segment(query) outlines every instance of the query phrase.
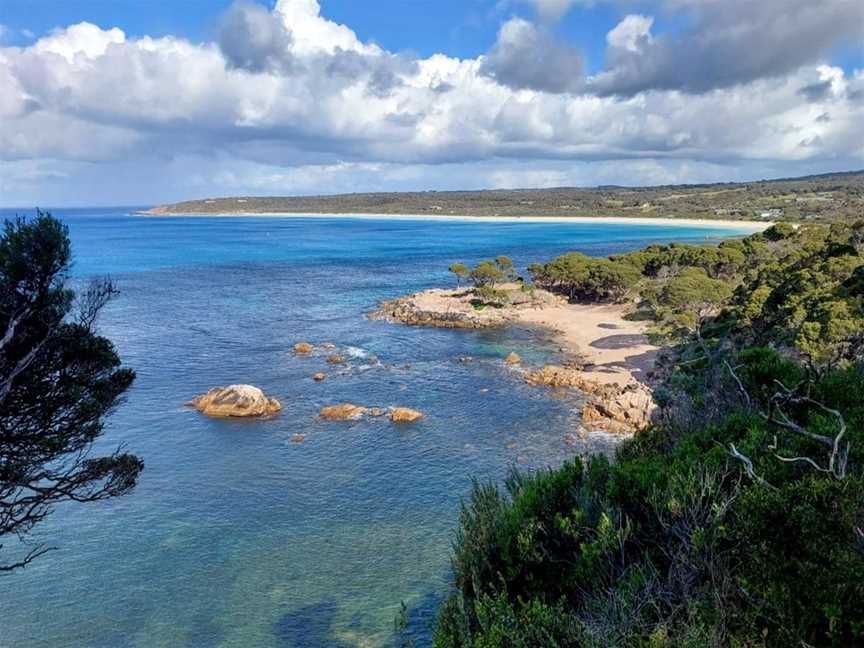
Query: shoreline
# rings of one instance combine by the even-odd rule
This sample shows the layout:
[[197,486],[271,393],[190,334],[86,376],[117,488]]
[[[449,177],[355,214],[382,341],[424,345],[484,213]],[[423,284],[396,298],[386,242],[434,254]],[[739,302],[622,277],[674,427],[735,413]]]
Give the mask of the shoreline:
[[129,212],[130,214],[156,218],[165,217],[218,217],[315,218],[346,218],[376,220],[449,221],[469,222],[536,223],[561,223],[584,224],[596,223],[619,224],[634,224],[638,223],[655,226],[677,225],[723,229],[737,229],[749,232],[763,231],[776,224],[772,221],[655,217],[622,216],[487,216],[448,214],[392,214],[321,212],[311,213],[289,212],[264,212],[176,213],[148,211]]
[[630,309],[625,305],[603,304],[568,303],[560,306],[519,312],[514,318],[514,323],[533,328],[542,328],[551,332],[566,356],[576,358],[583,366],[579,373],[586,379],[602,385],[639,383],[647,387],[650,383],[650,375],[655,366],[660,347],[651,344],[646,334],[647,326],[645,322],[627,320]]
[[[560,389],[576,388],[590,399],[580,412],[583,428],[631,435],[647,426],[656,408],[652,392],[653,374],[661,348],[651,343],[646,334],[648,323],[626,319],[632,308],[627,305],[605,304],[570,304],[562,297],[538,289],[527,296],[511,286],[511,304],[498,308],[476,309],[472,303],[472,292],[468,289],[431,289],[383,302],[369,317],[408,325],[438,328],[467,328],[471,329],[516,326],[548,330],[560,345],[565,364],[520,368],[525,381],[530,385]],[[521,358],[511,362],[508,356],[507,364],[521,365]]]

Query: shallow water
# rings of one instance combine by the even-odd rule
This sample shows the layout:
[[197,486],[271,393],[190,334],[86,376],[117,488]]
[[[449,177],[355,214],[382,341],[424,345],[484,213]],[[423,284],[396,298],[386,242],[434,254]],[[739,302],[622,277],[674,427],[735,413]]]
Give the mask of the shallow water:
[[[110,273],[123,292],[105,311],[99,325],[139,377],[111,419],[101,447],[123,443],[147,463],[138,488],[128,497],[95,505],[62,507],[39,529],[39,538],[61,547],[26,569],[0,577],[0,646],[275,646],[300,647],[393,645],[393,621],[402,600],[410,607],[410,634],[418,646],[428,645],[435,607],[448,581],[448,553],[460,498],[468,492],[471,477],[500,479],[513,464],[527,469],[556,464],[580,451],[602,450],[609,439],[592,435],[579,447],[568,446],[563,434],[575,424],[574,404],[525,385],[501,359],[514,349],[530,364],[555,359],[557,346],[543,334],[527,330],[461,331],[411,328],[363,318],[379,300],[451,281],[445,268],[456,259],[470,263],[498,254],[510,254],[519,269],[571,249],[599,255],[634,249],[653,241],[697,241],[734,233],[727,229],[649,225],[394,221],[369,219],[225,218],[146,218],[115,210],[67,210],[56,212],[69,226],[75,254],[74,278]],[[183,402],[213,386],[235,382],[252,382],[283,402],[283,413],[261,421],[210,420],[183,406]],[[346,401],[367,405],[406,405],[428,414],[420,423],[396,428],[384,419],[329,424],[315,419],[320,406]],[[298,358],[289,349],[299,340],[335,343],[350,356],[349,367],[335,371],[320,354]],[[310,379],[317,370],[331,374],[322,384]],[[302,444],[290,441],[295,433],[306,434]]]

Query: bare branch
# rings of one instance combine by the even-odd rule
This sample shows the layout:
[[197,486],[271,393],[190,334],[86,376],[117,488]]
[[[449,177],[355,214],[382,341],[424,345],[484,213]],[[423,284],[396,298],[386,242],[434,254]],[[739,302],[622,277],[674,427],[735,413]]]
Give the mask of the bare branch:
[[777,490],[777,489],[756,473],[751,459],[739,452],[733,443],[730,443],[728,453],[734,458],[742,463],[748,476],[755,481],[773,490]]

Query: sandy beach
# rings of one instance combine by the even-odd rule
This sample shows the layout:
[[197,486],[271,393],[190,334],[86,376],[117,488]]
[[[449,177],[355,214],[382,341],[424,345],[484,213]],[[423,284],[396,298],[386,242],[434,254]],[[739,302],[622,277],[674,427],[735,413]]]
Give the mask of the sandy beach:
[[626,320],[629,307],[616,305],[564,304],[546,306],[542,308],[516,311],[515,317],[518,322],[531,326],[541,326],[556,331],[563,349],[569,354],[577,356],[584,365],[582,375],[587,379],[600,384],[639,382],[647,385],[649,372],[653,369],[659,348],[651,344],[645,334],[646,323]]
[[195,213],[172,213],[156,208],[134,214],[155,217],[257,217],[288,218],[344,218],[398,220],[485,222],[555,223],[594,224],[606,223],[613,224],[640,224],[662,226],[676,225],[706,227],[738,230],[744,232],[759,232],[771,227],[774,223],[769,221],[723,220],[687,218],[579,216],[486,216],[447,214],[385,214],[363,213],[314,213],[266,212]]
[[[542,327],[554,332],[563,351],[569,358],[563,366],[520,367],[526,382],[532,385],[559,388],[575,388],[590,397],[581,410],[581,423],[588,428],[623,434],[634,433],[648,425],[655,407],[650,380],[659,349],[650,343],[645,333],[646,323],[627,320],[629,306],[621,305],[571,304],[562,297],[543,290],[522,291],[515,283],[502,286],[509,292],[509,305],[502,307],[476,307],[473,292],[469,289],[431,289],[383,303],[370,317],[411,325],[447,328],[485,328],[499,326]],[[507,356],[508,365],[521,365],[521,358]]]
[[[500,308],[477,309],[470,303],[474,295],[467,289],[430,289],[383,304],[380,313],[383,317],[409,324],[458,328],[480,328],[507,325],[517,325],[546,328],[553,332],[565,353],[584,365],[581,375],[592,382],[605,385],[616,383],[623,385],[634,382],[646,384],[659,348],[650,343],[645,334],[647,326],[645,322],[629,321],[626,317],[631,308],[625,305],[567,303],[564,298],[537,289],[530,299],[526,296],[524,303]],[[502,286],[514,295],[520,294],[515,284]]]

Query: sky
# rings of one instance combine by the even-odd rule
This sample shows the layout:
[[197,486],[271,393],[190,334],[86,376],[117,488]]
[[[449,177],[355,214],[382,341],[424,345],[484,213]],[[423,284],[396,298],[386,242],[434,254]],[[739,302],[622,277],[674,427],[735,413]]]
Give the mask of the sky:
[[853,0],[336,0],[0,0],[0,207],[144,205],[212,196],[327,194],[340,192],[659,184],[749,180],[864,168],[864,2]]

